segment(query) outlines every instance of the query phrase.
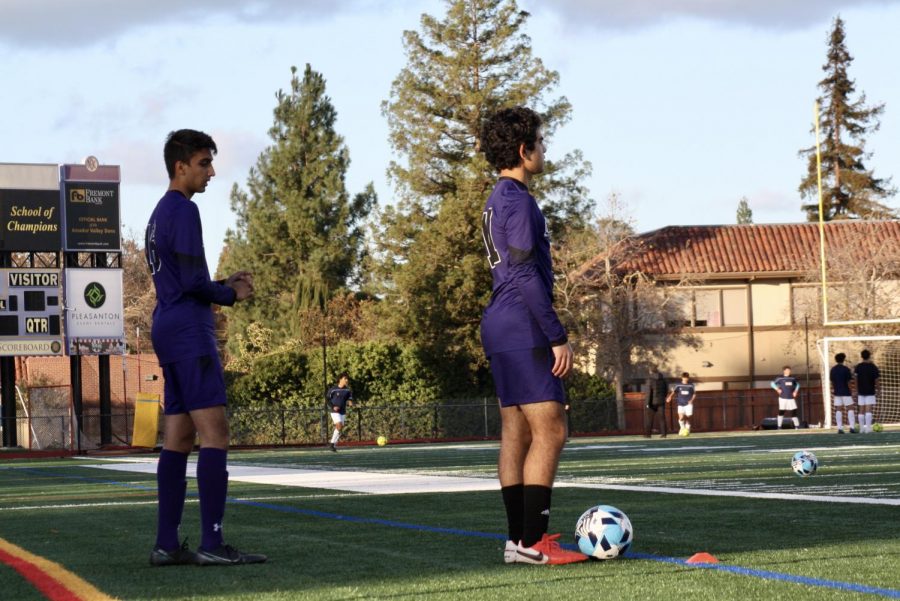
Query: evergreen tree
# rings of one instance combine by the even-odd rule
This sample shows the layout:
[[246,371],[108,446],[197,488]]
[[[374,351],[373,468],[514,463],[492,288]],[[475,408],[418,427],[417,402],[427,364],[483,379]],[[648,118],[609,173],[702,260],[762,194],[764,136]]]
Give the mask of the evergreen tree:
[[[390,98],[381,105],[389,124],[391,146],[403,160],[390,163],[388,172],[398,193],[398,204],[383,211],[377,244],[378,260],[374,270],[381,278],[385,324],[402,337],[445,352],[481,357],[478,333],[479,317],[490,295],[490,275],[486,265],[480,230],[480,213],[497,176],[478,151],[478,137],[485,116],[506,106],[526,105],[542,114],[544,138],[549,140],[558,127],[570,118],[571,106],[564,97],[546,100],[560,78],[532,54],[529,37],[523,32],[529,13],[519,10],[514,0],[447,0],[444,19],[423,14],[420,31],[406,31],[403,39],[408,62],[393,82]],[[554,242],[560,242],[568,229],[584,227],[592,205],[581,182],[591,169],[577,151],[547,162],[544,175],[532,182],[532,191],[542,204]]]
[[[882,202],[897,193],[888,180],[877,178],[863,163],[872,156],[865,149],[865,134],[878,130],[884,105],[867,106],[864,93],[854,100],[855,82],[848,76],[848,69],[853,60],[845,44],[844,21],[836,16],[829,36],[827,60],[823,67],[826,77],[817,84],[823,94],[818,99],[820,110],[823,220],[856,218],[867,219],[897,218],[897,211]],[[809,221],[818,221],[819,214],[816,146],[799,151],[801,156],[808,156],[808,170],[799,187],[800,194],[811,202],[802,206]]]
[[739,202],[736,214],[736,220],[737,224],[753,224],[753,213],[749,206],[749,203],[746,197],[742,197]]
[[349,163],[349,154],[342,137],[335,132],[336,111],[325,93],[325,79],[307,64],[301,80],[293,66],[290,91],[277,91],[273,125],[268,132],[273,144],[263,151],[249,174],[246,191],[233,186],[230,205],[237,216],[236,229],[228,231],[219,271],[227,274],[242,268],[254,274],[255,300],[238,304],[227,313],[229,334],[243,332],[250,322],[257,322],[272,331],[277,341],[297,336],[301,329],[301,314],[316,305],[324,307],[328,296],[340,292],[353,282],[364,254],[364,222],[376,201],[372,184],[351,199],[345,187],[345,176]]

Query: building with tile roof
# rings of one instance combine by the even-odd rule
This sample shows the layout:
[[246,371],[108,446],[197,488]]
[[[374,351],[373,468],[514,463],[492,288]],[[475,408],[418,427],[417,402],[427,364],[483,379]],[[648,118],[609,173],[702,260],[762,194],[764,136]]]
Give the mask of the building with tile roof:
[[[680,319],[670,321],[659,331],[648,335],[670,335],[673,330],[691,335],[701,343],[695,349],[680,345],[669,351],[661,370],[673,381],[685,370],[698,382],[698,390],[717,391],[765,389],[787,364],[801,380],[810,382],[810,391],[819,385],[820,364],[815,340],[825,331],[821,326],[820,241],[817,223],[701,226],[670,226],[626,238],[607,254],[599,255],[580,268],[575,277],[590,278],[594,270],[609,268],[621,274],[640,272],[661,286],[668,286],[680,305]],[[875,296],[884,300],[878,303],[879,316],[900,316],[900,221],[837,221],[824,224],[828,281],[836,281],[833,296],[840,296],[838,280],[846,280],[848,266],[867,266],[860,270],[860,276],[875,280]],[[869,304],[848,302],[842,310],[851,318],[860,319],[873,316]],[[627,377],[632,390],[639,387],[647,367],[638,365]],[[854,333],[845,329],[828,335]]]

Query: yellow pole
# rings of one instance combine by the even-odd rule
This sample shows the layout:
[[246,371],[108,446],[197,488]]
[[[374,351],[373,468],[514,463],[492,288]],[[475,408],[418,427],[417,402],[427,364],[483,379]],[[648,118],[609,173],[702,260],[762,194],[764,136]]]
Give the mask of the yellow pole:
[[820,255],[823,309],[823,325],[829,323],[827,293],[827,280],[824,221],[824,205],[822,189],[821,156],[819,103],[815,100],[814,105],[814,114],[816,149],[817,181],[818,185],[818,213],[820,240]]

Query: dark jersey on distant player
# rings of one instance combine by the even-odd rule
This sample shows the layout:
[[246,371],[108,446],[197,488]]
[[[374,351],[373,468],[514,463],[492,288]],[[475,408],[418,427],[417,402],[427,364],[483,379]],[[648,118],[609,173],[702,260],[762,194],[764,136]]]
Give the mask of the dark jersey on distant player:
[[840,396],[844,397],[851,396],[850,383],[853,377],[850,368],[842,364],[835,364],[830,371],[830,380],[833,386],[835,396]]
[[232,306],[237,298],[234,289],[221,283],[211,281],[204,251],[200,215],[196,204],[177,191],[170,190],[159,201],[150,218],[145,235],[145,256],[151,271],[156,290],[157,304],[153,314],[151,334],[154,349],[161,365],[217,353],[217,348],[211,304]]
[[[346,410],[347,401],[352,399],[352,391],[348,388],[342,388],[334,385],[326,394],[326,397],[329,411],[345,414]],[[337,407],[338,411],[335,411],[335,407]]]
[[681,383],[676,385],[673,389],[678,405],[683,406],[687,405],[694,396],[695,392],[695,385],[690,383],[686,384]]
[[855,365],[854,374],[856,379],[857,395],[871,396],[876,394],[876,381],[880,375],[878,368],[874,363],[868,362],[863,362]]
[[783,376],[776,379],[772,382],[772,387],[779,392],[779,397],[785,399],[793,399],[795,391],[799,391],[800,387],[799,380],[792,376]]
[[500,177],[488,199],[482,217],[482,233],[493,280],[492,298],[483,315],[481,326],[482,343],[487,356],[500,352],[561,345],[567,341],[566,332],[553,308],[553,275],[550,251],[550,243],[545,220],[535,200],[530,194],[526,185],[512,178]]

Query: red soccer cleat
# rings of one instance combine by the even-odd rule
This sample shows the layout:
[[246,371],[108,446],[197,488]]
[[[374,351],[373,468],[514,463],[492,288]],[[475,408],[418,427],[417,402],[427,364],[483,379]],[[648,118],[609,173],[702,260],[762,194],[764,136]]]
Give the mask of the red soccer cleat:
[[541,540],[531,547],[523,547],[520,542],[517,550],[516,563],[522,563],[540,565],[546,564],[551,565],[559,565],[580,562],[587,560],[588,556],[581,553],[564,549],[556,541],[560,538],[561,534],[550,535],[544,534]]

